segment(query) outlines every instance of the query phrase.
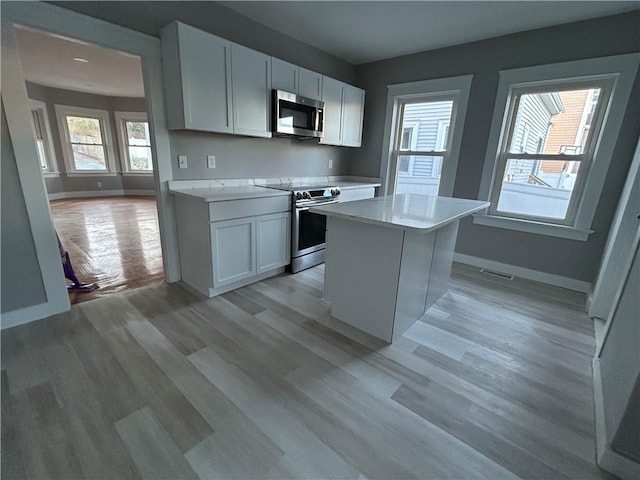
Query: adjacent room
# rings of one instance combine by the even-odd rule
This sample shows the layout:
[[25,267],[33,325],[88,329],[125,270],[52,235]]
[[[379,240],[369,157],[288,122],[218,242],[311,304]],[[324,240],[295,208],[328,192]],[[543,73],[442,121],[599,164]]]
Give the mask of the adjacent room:
[[150,127],[147,118],[140,57],[32,29],[20,28],[16,30],[20,61],[23,66],[39,161],[41,165],[54,224],[63,249],[70,256],[65,262],[70,300],[73,304],[121,291],[159,283],[163,280],[163,273],[153,174]]
[[640,221],[640,9],[636,1],[497,2],[289,1],[35,2],[2,1],[1,182],[1,473],[3,478],[384,479],[637,479],[640,475]]

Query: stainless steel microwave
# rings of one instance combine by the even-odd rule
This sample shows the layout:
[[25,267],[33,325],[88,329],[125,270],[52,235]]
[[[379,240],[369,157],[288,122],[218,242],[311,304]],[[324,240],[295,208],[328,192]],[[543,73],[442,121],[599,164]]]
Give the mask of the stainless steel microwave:
[[324,133],[324,102],[304,97],[291,93],[280,90],[273,90],[273,107],[272,130],[275,135],[306,137],[323,137]]

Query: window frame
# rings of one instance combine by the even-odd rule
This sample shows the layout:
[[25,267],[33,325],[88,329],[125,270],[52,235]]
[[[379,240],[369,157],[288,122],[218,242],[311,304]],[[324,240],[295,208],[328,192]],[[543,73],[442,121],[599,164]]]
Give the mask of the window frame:
[[[474,223],[495,227],[584,241],[594,232],[591,228],[606,176],[609,168],[640,61],[640,54],[629,54],[501,71],[479,192],[478,199],[492,202],[486,214],[474,214]],[[598,137],[589,145],[592,150],[587,172],[582,175],[583,185],[578,199],[577,194],[571,221],[563,224],[550,222],[548,218],[527,218],[523,216],[506,216],[502,212],[496,213],[497,205],[493,201],[495,191],[501,187],[497,180],[497,171],[503,148],[508,148],[506,144],[512,113],[508,107],[513,107],[512,97],[515,89],[540,87],[547,91],[555,85],[563,86],[569,83],[604,82],[611,81],[611,90],[607,100],[601,104],[604,111]],[[573,155],[569,155],[567,160],[574,160]]]
[[[43,121],[44,144],[46,160],[48,166],[47,170],[42,170],[43,176],[59,176],[59,169],[55,152],[49,119],[47,105],[45,102],[29,98],[28,103],[31,116],[34,109],[35,110],[40,110]],[[36,133],[34,130],[34,142],[35,140]]]
[[[115,158],[113,146],[111,125],[109,112],[104,110],[66,105],[57,104],[54,106],[60,137],[62,151],[66,168],[67,176],[94,176],[98,175],[107,176],[113,176],[118,174]],[[82,170],[76,169],[71,142],[66,119],[67,116],[74,116],[94,118],[99,119],[105,154],[105,170]]]
[[[155,167],[153,159],[153,149],[151,145],[151,126],[146,112],[136,112],[114,111],[118,141],[118,146],[120,157],[121,170],[123,174],[132,175],[152,175]],[[150,142],[149,148],[151,149],[152,161],[152,170],[135,170],[131,169],[127,142],[128,136],[125,125],[125,121],[140,122],[145,122],[149,124]]]
[[[389,85],[388,90],[385,125],[380,174],[382,181],[384,195],[390,195],[394,193],[397,173],[397,159],[400,154],[406,154],[407,150],[398,152],[398,131],[400,127],[403,103],[415,99],[429,101],[441,99],[454,99],[450,128],[453,124],[453,135],[450,135],[446,159],[443,163],[438,195],[443,196],[452,196],[462,140],[464,125],[473,75],[460,76]],[[438,155],[443,152],[417,152],[411,151],[411,154],[434,154]]]

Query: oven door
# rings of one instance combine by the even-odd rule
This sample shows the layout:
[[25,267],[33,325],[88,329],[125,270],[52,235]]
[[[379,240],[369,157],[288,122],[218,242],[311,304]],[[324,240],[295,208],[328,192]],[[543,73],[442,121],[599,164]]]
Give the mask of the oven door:
[[[292,257],[297,257],[324,249],[326,241],[326,216],[319,214],[309,212],[309,207],[304,207],[300,208],[295,208],[293,223],[292,248]],[[327,202],[322,204],[337,203],[338,202]]]

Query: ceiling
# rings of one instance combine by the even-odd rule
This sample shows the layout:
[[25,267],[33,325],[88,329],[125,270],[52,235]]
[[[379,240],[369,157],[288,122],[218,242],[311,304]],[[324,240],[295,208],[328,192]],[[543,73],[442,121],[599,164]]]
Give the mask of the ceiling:
[[323,50],[356,65],[393,57],[500,36],[512,33],[620,13],[640,8],[639,1],[349,1],[233,1],[219,3],[259,23]]
[[[19,54],[26,80],[35,83],[46,86],[88,93],[93,93],[107,96],[128,97],[144,97],[144,90],[140,58],[130,54],[96,46],[31,29],[18,27],[16,33]],[[72,60],[74,57],[86,59],[86,63]]]
[[[640,9],[638,1],[324,1],[231,1],[219,3],[252,20],[324,51],[355,65],[418,52],[500,36],[506,34]],[[140,59],[134,56],[26,28],[20,28],[17,33],[19,52],[27,80],[46,86],[111,96],[144,97]],[[74,62],[73,57],[87,58],[87,63]]]

